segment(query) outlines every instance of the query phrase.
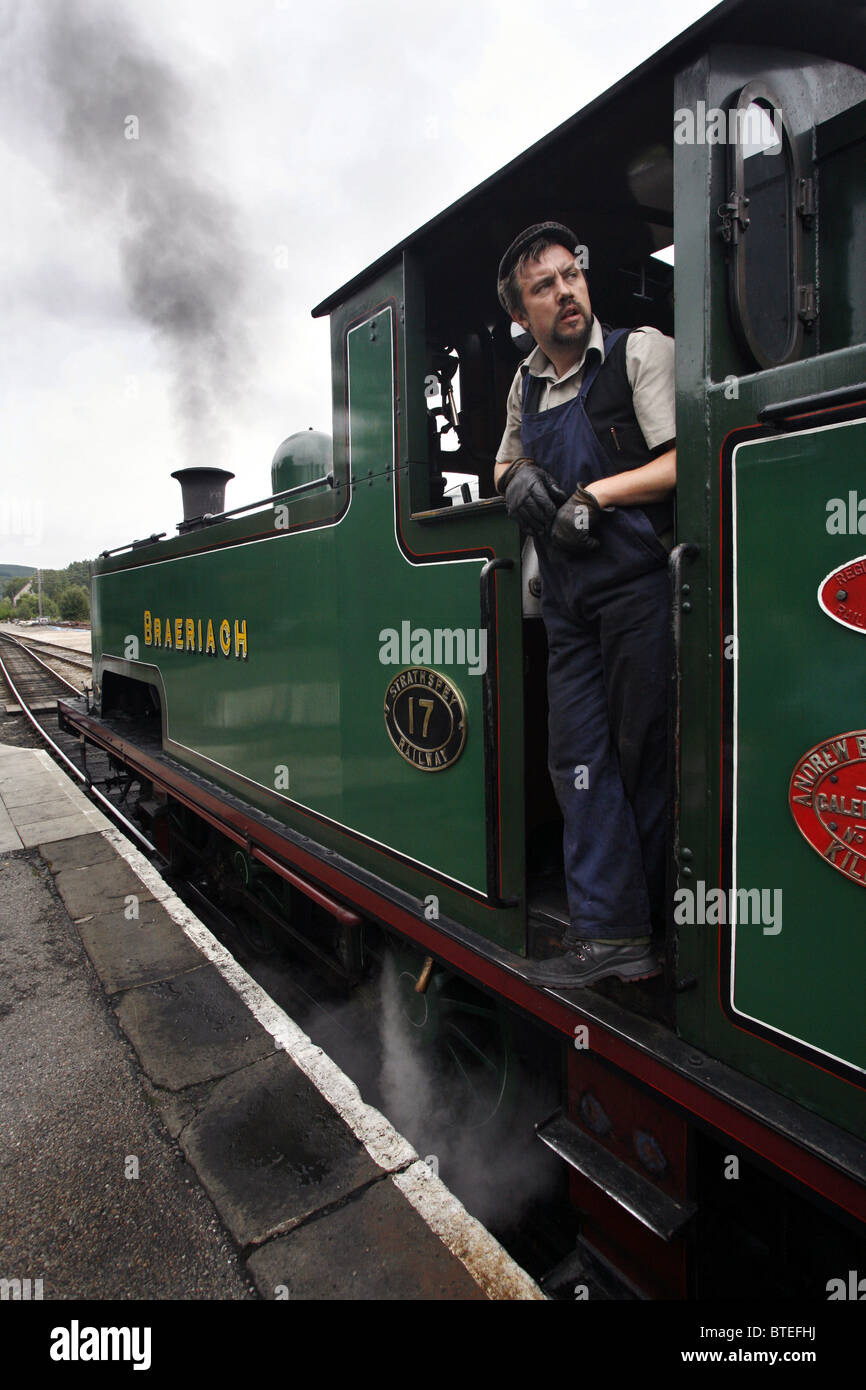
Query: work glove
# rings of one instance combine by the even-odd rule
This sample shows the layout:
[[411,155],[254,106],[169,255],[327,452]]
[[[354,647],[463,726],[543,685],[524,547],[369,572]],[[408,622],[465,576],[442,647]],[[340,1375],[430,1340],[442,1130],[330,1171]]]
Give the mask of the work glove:
[[551,539],[562,548],[574,552],[587,553],[597,549],[601,543],[599,536],[603,513],[594,495],[579,485],[576,490],[559,508],[550,531]]
[[519,458],[513,462],[500,480],[498,489],[504,496],[508,513],[523,529],[536,536],[544,536],[548,533],[560,507],[566,500],[566,494],[559,488],[551,474],[527,458]]

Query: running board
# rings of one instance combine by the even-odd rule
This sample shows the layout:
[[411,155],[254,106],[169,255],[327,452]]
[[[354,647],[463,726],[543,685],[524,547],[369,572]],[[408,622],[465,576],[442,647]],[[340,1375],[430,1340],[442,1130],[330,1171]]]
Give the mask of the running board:
[[657,1236],[667,1242],[679,1233],[697,1210],[697,1204],[691,1201],[681,1202],[661,1191],[651,1182],[619,1159],[557,1111],[547,1120],[535,1126],[537,1136],[573,1168]]

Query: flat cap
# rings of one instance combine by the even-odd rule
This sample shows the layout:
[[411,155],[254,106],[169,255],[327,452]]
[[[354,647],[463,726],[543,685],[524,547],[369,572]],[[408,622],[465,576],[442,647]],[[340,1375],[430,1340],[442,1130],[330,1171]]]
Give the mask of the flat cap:
[[[543,238],[554,244],[559,244],[576,254],[579,243],[577,236],[567,227],[555,221],[549,221],[532,225],[523,230],[511,243],[502,258],[498,269],[497,286],[506,279],[523,252],[536,240]],[[508,312],[508,306],[499,292],[499,298],[503,308]]]

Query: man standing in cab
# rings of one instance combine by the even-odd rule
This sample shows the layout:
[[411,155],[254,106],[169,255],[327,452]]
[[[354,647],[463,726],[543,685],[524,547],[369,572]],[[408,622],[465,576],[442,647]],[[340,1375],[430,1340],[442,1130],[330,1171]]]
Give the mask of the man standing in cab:
[[629,982],[660,973],[661,966],[652,946],[652,927],[663,924],[667,811],[667,697],[670,668],[670,595],[666,564],[673,536],[673,496],[676,480],[673,340],[652,328],[605,332],[592,310],[577,237],[564,225],[548,221],[525,228],[506,250],[499,267],[498,294],[505,311],[537,344],[517,370],[508,398],[506,427],[496,459],[495,482],[511,516],[535,539],[542,584],[541,607],[548,640],[549,768],[564,821],[564,859],[570,923],[563,937],[563,955],[531,966],[533,980],[567,988],[590,985],[610,975]]

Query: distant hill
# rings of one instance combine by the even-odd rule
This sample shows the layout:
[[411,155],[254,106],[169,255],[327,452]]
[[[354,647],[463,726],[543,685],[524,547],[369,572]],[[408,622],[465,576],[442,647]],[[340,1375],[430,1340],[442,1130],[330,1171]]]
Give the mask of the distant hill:
[[25,566],[10,564],[0,564],[0,591],[9,579],[23,576],[27,577],[31,576],[35,578],[37,572],[35,567]]
[[[89,595],[93,565],[90,560],[71,562],[62,570],[43,568],[41,572],[41,612],[47,618],[86,619],[89,615]],[[37,593],[37,570],[29,566],[2,565],[0,569],[0,613],[4,619],[14,616],[27,620],[36,616],[39,611],[39,601]]]

